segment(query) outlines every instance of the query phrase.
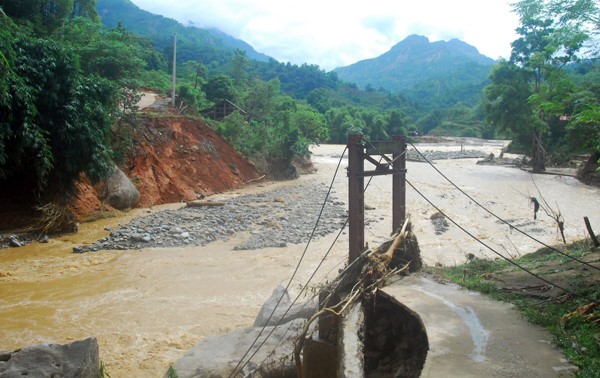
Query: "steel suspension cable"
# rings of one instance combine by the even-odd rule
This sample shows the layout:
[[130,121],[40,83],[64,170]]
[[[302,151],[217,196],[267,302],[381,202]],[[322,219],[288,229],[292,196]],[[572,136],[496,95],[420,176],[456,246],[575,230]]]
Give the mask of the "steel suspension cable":
[[289,288],[299,269],[314,236],[324,210],[326,204],[332,190],[334,182],[340,167],[347,148],[345,148],[339,160],[327,193],[308,241],[292,274],[284,291],[280,297],[260,331],[239,361],[231,373],[228,377],[231,378],[236,376],[240,373],[250,360],[264,344],[268,338],[273,332],[275,328],[274,327],[271,331],[251,356],[240,368],[240,366],[246,357],[250,352],[266,328],[266,324],[268,324]]
[[[594,303],[600,303],[598,301],[577,293],[562,286],[554,283],[546,279],[526,268],[509,258],[503,255],[474,235],[459,224],[450,217],[449,217],[426,196],[413,185],[409,180],[405,180],[409,186],[437,211],[449,220],[453,224],[470,237],[498,256],[519,269],[520,269],[534,277],[567,293]],[[371,145],[379,155],[384,156],[386,155],[380,153],[375,146]],[[402,172],[396,170],[398,174]],[[384,158],[389,162],[387,157]]]
[[432,162],[428,159],[418,150],[414,144],[409,143],[426,162],[439,174],[453,186],[469,199],[485,211],[497,219],[501,222],[507,225],[512,229],[516,230],[523,235],[540,244],[568,258],[578,262],[596,270],[600,270],[600,268],[590,264],[574,256],[569,255],[565,253],[554,247],[550,246],[531,235],[522,230],[516,226],[505,220],[488,209],[458,186],[436,167],[434,166]]
[[[292,302],[280,318],[275,326],[267,336],[263,342],[259,347],[247,360],[250,361],[274,331],[275,327],[279,326],[281,322],[301,296],[310,282],[314,277],[335,245],[349,221],[348,216],[327,251],[305,284]],[[291,328],[291,324],[290,324],[279,341],[267,356],[258,366],[262,366],[285,338],[285,336]],[[364,188],[363,193],[368,189],[374,176],[371,176]],[[353,264],[351,264],[338,274],[346,273],[347,269]],[[335,265],[334,269],[345,261],[343,260]],[[333,269],[332,269],[323,277],[324,280]],[[379,163],[384,159],[380,156]],[[336,170],[332,183],[337,173],[337,168]],[[342,155],[343,159],[347,146]],[[316,295],[311,298],[312,300]]]

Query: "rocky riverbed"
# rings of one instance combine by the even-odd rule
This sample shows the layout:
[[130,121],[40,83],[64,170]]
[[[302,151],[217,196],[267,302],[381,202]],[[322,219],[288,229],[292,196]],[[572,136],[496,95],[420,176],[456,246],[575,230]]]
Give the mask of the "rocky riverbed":
[[[304,185],[283,187],[272,191],[242,196],[219,202],[220,206],[188,206],[174,210],[166,210],[135,219],[127,224],[111,230],[110,235],[89,245],[73,247],[73,251],[77,253],[104,250],[123,250],[161,247],[202,246],[217,240],[227,241],[234,233],[245,232],[249,234],[244,242],[235,246],[234,250],[251,250],[272,247],[286,247],[288,243],[296,244],[306,242],[312,233],[316,220],[314,215],[319,213],[326,196],[328,188],[322,184],[314,186]],[[317,238],[339,230],[346,221],[347,215],[344,203],[330,195],[325,206],[315,234]]]
[[[267,248],[255,250],[232,250],[247,244],[253,236],[252,232],[283,235],[283,219],[279,228],[254,224],[226,239],[223,235],[203,246],[193,246],[195,242],[176,239],[179,246],[165,248],[151,232],[153,226],[137,227],[157,212],[181,208],[183,203],[133,210],[129,213],[81,224],[79,232],[50,238],[47,244],[33,243],[19,247],[0,250],[0,317],[3,321],[0,337],[1,350],[16,350],[24,346],[48,342],[63,344],[93,336],[97,337],[103,361],[111,377],[149,377],[162,375],[165,369],[201,340],[251,325],[265,300],[279,284],[288,282],[306,245],[288,243],[287,248]],[[597,188],[584,185],[571,177],[531,174],[520,169],[474,164],[473,159],[435,160],[436,167],[460,187],[495,213],[526,231],[537,230],[536,237],[548,243],[558,242],[555,223],[542,213],[535,221],[529,200],[520,194],[538,196],[537,186],[550,204],[558,203],[565,219],[565,229],[568,241],[583,238],[587,235],[581,215],[588,215],[593,226],[599,224],[600,196]],[[222,208],[184,208],[174,212],[173,224],[165,217],[158,225],[180,228],[192,237],[203,238],[204,231],[193,234],[191,227],[211,227],[200,217],[216,214],[244,196],[254,199],[247,204],[247,213],[259,207],[262,214],[280,215],[281,206],[290,206],[296,200],[288,194],[269,194],[284,188],[281,193],[294,193],[296,186],[302,187],[302,193],[320,210],[326,185],[330,183],[344,146],[321,145],[312,148],[316,173],[301,176],[298,180],[254,185],[212,196],[207,200],[226,203]],[[428,165],[409,161],[407,165],[409,181],[451,218],[488,243],[515,256],[536,250],[538,245],[485,213],[459,193]],[[428,265],[453,265],[463,262],[471,254],[478,258],[494,257],[452,224],[438,236],[431,216],[437,211],[412,190],[407,190],[407,211],[411,216],[424,262]],[[316,283],[332,274],[347,260],[348,236],[343,234],[334,244],[335,232],[312,241],[291,287],[292,295],[298,293],[321,263],[330,246],[335,245],[314,278]],[[365,231],[366,241],[375,247],[388,237],[391,226],[391,177],[379,176],[372,180],[365,197],[367,222],[373,221]],[[88,248],[110,233],[120,230],[155,237],[154,241],[138,243],[140,249],[127,251],[108,250],[91,253],[72,253],[73,246]],[[347,176],[339,172],[334,184],[335,195],[343,202],[347,196]],[[318,212],[313,208],[296,210],[312,229]],[[483,142],[481,150],[499,155],[504,141]],[[461,145],[445,144],[440,149],[459,151]],[[423,151],[437,147],[429,143],[416,146]],[[465,149],[479,148],[475,143],[465,144]],[[124,241],[113,245],[130,246]],[[184,216],[190,219],[177,224]],[[324,212],[329,213],[330,202]]]
[[[150,247],[167,247],[193,245],[201,246],[216,240],[228,240],[235,232],[248,231],[252,234],[246,245],[239,245],[237,249],[253,249],[277,246],[285,247],[286,243],[299,243],[307,241],[314,224],[314,219],[303,219],[302,214],[319,209],[327,191],[326,187],[303,187],[287,188],[266,194],[247,196],[231,200],[222,208],[215,207],[203,208],[188,208],[157,213],[138,219],[117,229],[111,229],[111,235],[90,245],[74,247],[74,252],[84,252],[115,249],[120,250],[138,249]],[[473,158],[488,158],[490,154],[476,150],[447,151],[423,150],[420,154],[413,149],[407,149],[407,160],[425,162],[424,156],[428,161]],[[316,234],[320,236],[338,230],[345,220],[346,214],[341,217],[344,205],[335,199],[330,199],[325,210],[324,218]],[[19,247],[35,241],[48,242],[48,236],[24,233],[17,234],[0,234],[0,248]],[[270,209],[274,203],[274,210]]]
[[490,154],[479,150],[471,150],[449,151],[426,150],[418,152],[416,150],[408,148],[407,151],[407,160],[412,161],[417,161],[422,162],[426,161],[425,158],[430,161],[439,160],[455,159],[482,158],[487,158]]

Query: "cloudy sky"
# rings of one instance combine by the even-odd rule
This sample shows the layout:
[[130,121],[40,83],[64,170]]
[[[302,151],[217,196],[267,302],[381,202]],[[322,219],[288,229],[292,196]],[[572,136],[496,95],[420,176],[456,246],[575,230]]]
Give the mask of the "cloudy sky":
[[236,38],[244,40],[257,50],[282,62],[318,64],[322,69],[329,70],[381,55],[410,34],[424,35],[431,41],[446,40],[458,38],[474,46],[483,54],[495,59],[510,56],[510,44],[516,37],[514,31],[518,23],[518,17],[511,11],[510,0],[369,0],[363,1],[339,0],[162,0],[131,0],[139,7],[150,12],[176,19],[185,25],[192,24],[199,27],[215,27]]

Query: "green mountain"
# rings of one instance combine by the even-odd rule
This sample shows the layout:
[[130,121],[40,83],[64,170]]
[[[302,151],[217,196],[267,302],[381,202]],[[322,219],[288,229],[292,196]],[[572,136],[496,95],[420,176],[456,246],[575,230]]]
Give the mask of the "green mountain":
[[328,117],[329,127],[339,131],[332,140],[342,141],[347,126],[362,128],[377,137],[383,123],[372,121],[378,117],[395,117],[395,111],[403,115],[392,123],[399,127],[416,127],[423,132],[432,131],[440,134],[481,135],[481,114],[473,111],[481,101],[483,88],[486,84],[493,60],[480,54],[474,47],[455,39],[448,42],[430,43],[426,37],[410,36],[380,57],[359,62],[350,66],[327,72],[315,65],[282,63],[257,52],[245,42],[234,38],[216,29],[201,29],[191,25],[187,27],[174,20],[144,11],[128,0],[96,0],[97,8],[105,27],[114,28],[120,25],[131,32],[149,38],[168,60],[171,56],[173,33],[177,32],[178,62],[195,61],[204,63],[207,67],[209,76],[229,72],[234,52],[239,49],[246,52],[247,62],[246,71],[266,81],[277,79],[282,92],[310,105]]
[[453,39],[447,42],[441,41],[431,43],[425,36],[411,35],[393,47],[389,51],[378,57],[361,61],[346,67],[336,68],[334,71],[341,80],[354,83],[363,88],[381,88],[394,92],[400,92],[410,99],[421,104],[423,108],[448,107],[460,103],[472,106],[479,100],[483,87],[487,84],[490,71],[495,61],[479,53],[476,48],[457,39]]
[[253,47],[243,41],[234,38],[216,29],[204,29],[193,26],[185,26],[175,20],[151,13],[141,9],[129,0],[96,0],[96,7],[104,25],[108,28],[115,28],[119,25],[134,33],[147,37],[154,42],[157,49],[166,53],[173,45],[173,34],[177,32],[178,59],[182,61],[191,60],[199,61],[208,66],[217,66],[229,62],[235,50],[239,49],[245,51],[248,58],[265,62],[273,59],[266,55],[255,51]]

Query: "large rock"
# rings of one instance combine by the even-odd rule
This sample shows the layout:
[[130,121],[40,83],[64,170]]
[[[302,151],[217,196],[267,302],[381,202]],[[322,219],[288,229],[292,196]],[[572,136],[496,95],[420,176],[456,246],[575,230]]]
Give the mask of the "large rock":
[[[293,363],[288,357],[293,353],[294,341],[304,325],[304,319],[299,319],[277,327],[269,327],[247,328],[235,331],[226,335],[206,338],[195,346],[173,365],[178,377],[187,378],[228,377],[254,341],[258,339],[245,358],[244,362],[258,350],[249,363],[244,366],[239,376],[245,376],[256,369],[262,362],[267,361],[262,367],[274,374],[270,376],[286,376],[295,369]],[[273,332],[266,342],[258,349],[267,336]]]
[[0,352],[0,378],[42,377],[79,378],[97,378],[99,374],[99,349],[95,337],[65,345],[51,344],[43,344],[31,346],[11,352]]
[[107,179],[103,189],[102,200],[109,205],[117,209],[122,210],[134,207],[139,201],[140,195],[137,189],[125,174],[119,168],[115,166]]
[[[254,354],[250,362],[243,367],[241,376],[254,372],[254,376],[295,376],[295,368],[290,356],[293,352],[294,342],[305,323],[306,319],[316,313],[318,303],[317,299],[301,304],[296,304],[283,316],[292,303],[286,288],[280,285],[273,290],[272,295],[263,305],[254,323],[254,327],[237,330],[227,335],[206,338],[194,347],[173,366],[180,378],[228,377],[243,356],[245,362]],[[253,343],[252,350],[244,356]],[[268,319],[274,308],[276,312]],[[265,341],[268,334],[272,335]]]
[[[309,318],[318,311],[318,300],[316,297],[305,303],[295,304],[291,306],[291,301],[287,290],[282,285],[278,285],[273,291],[272,295],[262,306],[257,316],[253,325],[254,327],[273,326],[279,323],[289,322],[291,320],[301,318]],[[273,313],[270,319],[268,318]]]

